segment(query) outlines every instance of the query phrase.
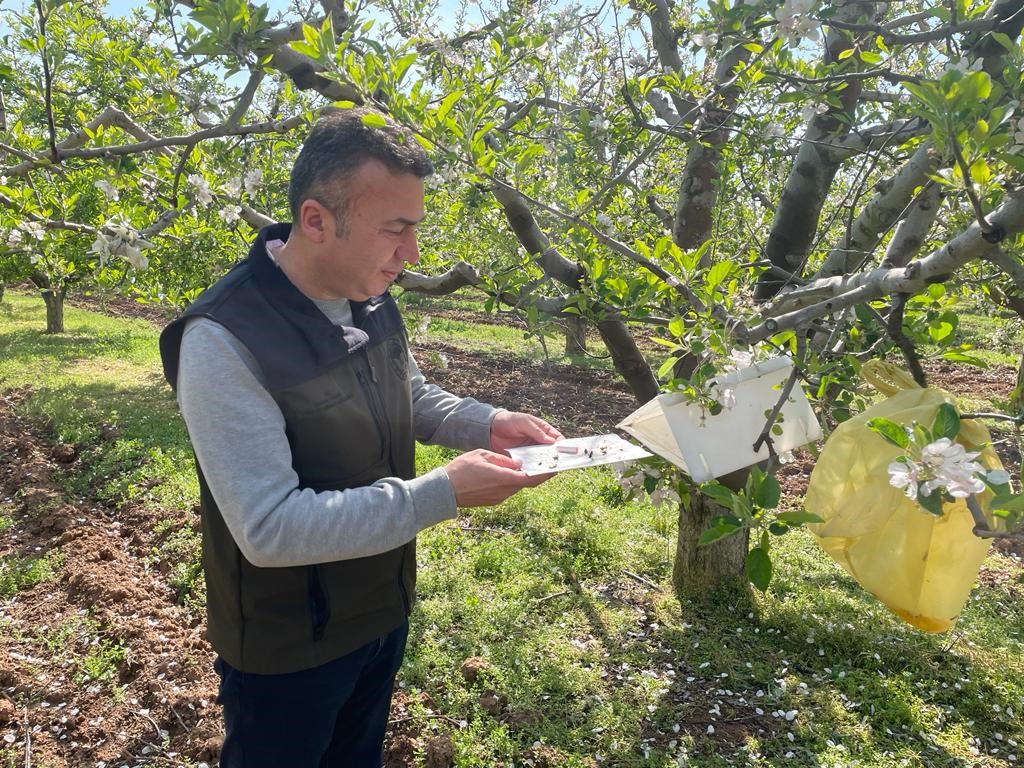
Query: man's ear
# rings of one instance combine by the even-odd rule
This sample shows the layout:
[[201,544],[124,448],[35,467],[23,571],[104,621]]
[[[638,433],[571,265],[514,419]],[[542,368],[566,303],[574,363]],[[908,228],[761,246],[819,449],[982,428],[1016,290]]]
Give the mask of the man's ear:
[[334,222],[334,216],[327,208],[314,199],[307,199],[300,205],[299,219],[296,225],[300,227],[304,237],[315,243],[322,243],[333,236]]

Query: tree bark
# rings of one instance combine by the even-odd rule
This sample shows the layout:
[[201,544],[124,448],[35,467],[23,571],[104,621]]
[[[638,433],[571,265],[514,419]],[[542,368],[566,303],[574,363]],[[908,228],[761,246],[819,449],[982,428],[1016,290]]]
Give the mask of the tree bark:
[[730,511],[699,492],[696,488],[691,488],[690,498],[680,505],[679,514],[677,547],[672,576],[675,593],[680,599],[695,592],[718,588],[730,584],[742,583],[744,578],[744,565],[748,547],[749,531],[743,531],[705,546],[698,546],[697,542],[702,533],[710,527],[715,518]]
[[41,291],[42,296],[46,306],[46,314],[47,324],[46,333],[52,334],[63,333],[65,329],[64,324],[64,301],[66,293],[66,288],[62,288],[55,290],[47,288]]
[[586,342],[586,321],[579,316],[565,318],[563,322],[565,333],[565,356],[576,356],[585,355],[587,351]]
[[597,323],[597,328],[611,356],[616,370],[624,378],[640,405],[658,396],[659,386],[651,368],[637,346],[628,326],[622,320],[604,320]]

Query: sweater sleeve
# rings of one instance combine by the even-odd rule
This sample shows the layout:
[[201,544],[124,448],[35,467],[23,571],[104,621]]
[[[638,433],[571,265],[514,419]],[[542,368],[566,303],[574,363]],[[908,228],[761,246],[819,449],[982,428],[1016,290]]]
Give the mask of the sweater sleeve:
[[427,383],[414,358],[410,352],[410,373],[415,431],[417,439],[426,444],[438,444],[462,450],[470,450],[478,448],[490,448],[490,435],[491,423],[498,409],[469,397],[458,397],[431,383]]
[[299,486],[281,412],[264,385],[258,364],[246,347],[224,327],[209,319],[199,318],[188,322],[181,343],[177,396],[197,460],[229,531],[245,558],[258,567],[283,567],[364,557],[387,551],[410,541],[421,529],[457,515],[454,492],[443,467],[410,481],[387,477],[369,486],[346,490],[317,492]]

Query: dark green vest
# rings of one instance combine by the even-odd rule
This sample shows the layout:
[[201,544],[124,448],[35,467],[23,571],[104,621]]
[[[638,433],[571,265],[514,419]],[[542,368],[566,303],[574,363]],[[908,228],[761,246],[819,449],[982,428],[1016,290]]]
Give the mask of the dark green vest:
[[[355,330],[334,327],[318,308],[294,287],[266,255],[266,241],[288,238],[289,225],[276,225],[262,230],[248,257],[195,301],[160,337],[165,376],[176,386],[181,336],[188,318],[206,316],[229,329],[253,354],[284,417],[299,487],[319,491],[364,487],[384,477],[413,478],[415,466],[407,339],[397,307],[390,295],[352,304]],[[229,533],[197,463],[201,494],[204,569],[206,574],[208,637],[216,651],[232,666],[250,673],[273,674],[302,670],[331,661],[398,627],[407,617],[415,592],[415,541],[381,555],[301,567],[259,568],[246,561]]]

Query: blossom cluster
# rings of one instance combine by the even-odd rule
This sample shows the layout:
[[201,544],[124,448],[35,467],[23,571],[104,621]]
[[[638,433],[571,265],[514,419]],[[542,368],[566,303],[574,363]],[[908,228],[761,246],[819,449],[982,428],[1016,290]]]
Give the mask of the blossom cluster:
[[90,250],[100,256],[101,265],[105,265],[109,257],[118,257],[123,259],[136,269],[147,269],[149,260],[142,254],[142,250],[153,246],[148,241],[144,240],[138,232],[129,225],[121,220],[114,219],[109,221],[100,229]]
[[820,36],[817,20],[810,15],[817,3],[817,0],[785,0],[784,4],[774,12],[778,25],[779,34],[787,38],[790,47],[796,47],[802,37],[817,41]]
[[[262,183],[263,173],[261,169],[252,169],[242,176],[228,180],[224,185],[224,192],[233,197],[237,197],[244,190],[249,197],[254,196]],[[190,174],[187,179],[189,183],[195,190],[195,199],[198,205],[205,207],[213,201],[214,191],[207,180],[200,174]],[[234,223],[240,219],[242,208],[237,204],[225,204],[219,212],[220,217],[228,224]]]
[[940,489],[954,498],[966,498],[973,494],[982,492],[986,487],[985,476],[994,486],[1009,482],[1009,475],[1003,470],[986,470],[976,459],[981,453],[977,451],[967,451],[964,446],[946,437],[942,437],[924,446],[921,450],[919,459],[904,457],[889,464],[890,485],[904,489],[906,496],[915,501],[919,495],[928,496]]
[[678,508],[681,501],[674,472],[664,477],[661,471],[654,467],[634,462],[623,463],[619,462],[612,465],[621,486],[629,499],[640,500],[645,493],[649,481],[653,481],[657,485],[649,494],[651,504],[656,507]]

